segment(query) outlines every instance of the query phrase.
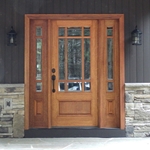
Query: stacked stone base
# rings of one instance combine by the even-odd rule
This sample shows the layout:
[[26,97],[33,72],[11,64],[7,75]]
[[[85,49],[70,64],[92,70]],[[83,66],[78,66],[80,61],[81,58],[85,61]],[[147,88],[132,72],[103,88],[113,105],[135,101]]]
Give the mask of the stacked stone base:
[[24,135],[24,85],[22,84],[1,84],[0,87],[0,137],[23,137]]
[[[150,137],[150,84],[146,83],[126,83],[125,86],[125,110],[126,130],[126,136],[129,137]],[[22,84],[1,84],[0,87],[0,137],[24,137],[24,85]]]
[[150,84],[146,83],[137,83],[131,84],[133,83],[130,83],[126,84],[125,92],[126,98],[125,97],[126,117],[126,133],[127,137],[150,137]]

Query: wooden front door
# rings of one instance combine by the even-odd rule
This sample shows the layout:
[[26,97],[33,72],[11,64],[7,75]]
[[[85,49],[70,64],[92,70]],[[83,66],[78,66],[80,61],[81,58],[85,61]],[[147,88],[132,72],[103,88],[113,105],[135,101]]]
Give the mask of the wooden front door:
[[123,63],[124,63],[123,55],[122,32],[123,27],[122,16],[118,16],[122,19],[109,19],[105,19],[106,16],[102,17],[95,15],[89,15],[90,19],[85,15],[81,16],[77,15],[68,16],[63,14],[62,17],[55,15],[42,15],[39,20],[36,15],[26,15],[26,31],[25,74],[25,129],[34,128],[68,127],[78,127],[87,126],[109,128],[124,128],[124,107],[123,103],[124,87],[123,73],[124,69]]
[[78,21],[71,20],[67,21],[67,20],[52,21],[52,53],[51,57],[52,61],[52,67],[55,71],[52,70],[52,74],[56,79],[52,82],[54,82],[55,91],[53,91],[52,96],[52,126],[98,126],[97,118],[98,114],[97,107],[97,63],[96,55],[97,57],[96,44],[96,25],[97,21],[77,20]]

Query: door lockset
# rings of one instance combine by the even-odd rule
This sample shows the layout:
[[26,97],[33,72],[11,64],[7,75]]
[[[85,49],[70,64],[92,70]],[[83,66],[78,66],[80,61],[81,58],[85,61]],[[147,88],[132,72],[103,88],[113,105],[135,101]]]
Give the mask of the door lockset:
[[52,83],[53,89],[52,87],[52,92],[55,93],[55,86],[54,88],[55,84],[55,82],[54,84],[56,77],[57,76],[53,75],[52,76],[51,80],[52,78]]

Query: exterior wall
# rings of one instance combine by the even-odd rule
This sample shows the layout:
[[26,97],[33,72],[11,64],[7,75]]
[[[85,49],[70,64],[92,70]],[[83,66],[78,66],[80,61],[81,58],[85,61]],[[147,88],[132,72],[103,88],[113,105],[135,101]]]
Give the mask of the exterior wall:
[[[150,135],[150,83],[126,83],[125,86],[125,96],[126,124],[126,136],[129,137],[149,137]],[[0,87],[0,137],[23,137],[24,135],[24,85],[22,84],[1,84]]]
[[24,135],[24,85],[22,84],[1,84],[0,87],[0,137],[23,137]]

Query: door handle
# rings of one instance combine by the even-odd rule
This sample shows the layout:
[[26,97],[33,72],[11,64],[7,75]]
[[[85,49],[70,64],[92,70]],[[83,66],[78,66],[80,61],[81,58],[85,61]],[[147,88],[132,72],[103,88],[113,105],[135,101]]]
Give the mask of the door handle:
[[55,82],[54,84],[56,77],[55,75],[52,75],[52,84],[53,88],[52,86],[52,92],[55,93],[55,86],[54,88],[55,84]]

